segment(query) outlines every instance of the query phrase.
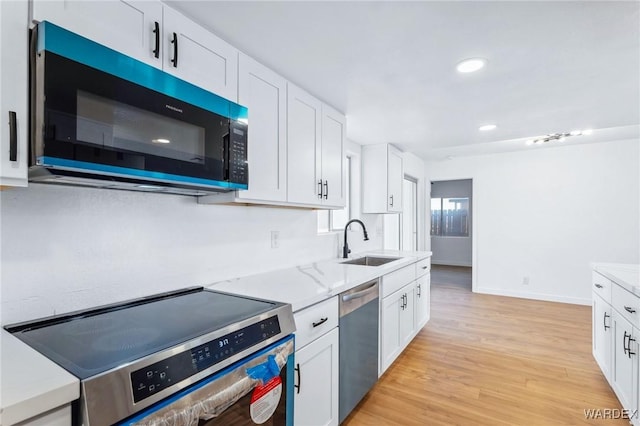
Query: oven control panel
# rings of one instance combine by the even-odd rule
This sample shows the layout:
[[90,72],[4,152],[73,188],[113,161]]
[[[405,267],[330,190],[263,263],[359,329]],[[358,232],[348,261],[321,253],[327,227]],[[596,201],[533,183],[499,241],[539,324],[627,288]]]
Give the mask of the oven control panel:
[[279,334],[281,330],[277,315],[248,326],[167,358],[163,360],[134,371],[130,375],[134,404],[217,364],[248,348]]

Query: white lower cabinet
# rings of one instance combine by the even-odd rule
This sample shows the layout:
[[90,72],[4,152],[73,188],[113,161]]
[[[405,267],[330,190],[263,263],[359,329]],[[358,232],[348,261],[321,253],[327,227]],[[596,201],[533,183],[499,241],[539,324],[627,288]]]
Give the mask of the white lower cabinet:
[[381,300],[381,304],[380,329],[381,333],[380,346],[380,362],[379,375],[381,375],[395,360],[406,346],[412,340],[414,329],[414,301],[415,283],[411,283]]
[[15,424],[17,426],[71,426],[72,424],[71,404],[68,404],[31,418],[19,423]]
[[611,371],[612,335],[612,307],[594,292],[592,304],[592,337],[593,355],[601,369],[607,380],[611,381],[610,369]]
[[418,331],[427,323],[430,318],[430,274],[427,274],[420,277],[416,280],[415,297],[415,308],[416,306],[415,319],[416,331]]
[[430,317],[430,258],[425,258],[381,277],[380,304],[380,312],[379,367],[378,372],[380,376],[384,373],[428,321]]
[[339,421],[338,401],[339,393],[339,331],[338,326],[339,320],[338,301],[337,296],[297,312],[294,315],[296,326],[295,378],[294,383],[294,425],[299,426],[313,426],[338,425]]
[[640,406],[640,367],[638,338],[640,338],[638,311],[640,304],[640,298],[619,285],[614,281],[606,278],[594,271],[592,281],[592,344],[593,356],[615,393],[623,409],[627,410],[632,424],[640,426],[640,419],[636,411]]
[[339,374],[338,365],[339,361],[338,352],[339,337],[338,329],[334,328],[333,330],[310,343],[303,348],[296,351],[296,379],[294,392],[295,396],[294,405],[294,425],[299,426],[311,426],[338,425],[338,386]]
[[620,402],[624,408],[632,411],[637,409],[638,405],[638,331],[623,317],[615,309],[612,313],[613,359],[611,375],[611,384]]

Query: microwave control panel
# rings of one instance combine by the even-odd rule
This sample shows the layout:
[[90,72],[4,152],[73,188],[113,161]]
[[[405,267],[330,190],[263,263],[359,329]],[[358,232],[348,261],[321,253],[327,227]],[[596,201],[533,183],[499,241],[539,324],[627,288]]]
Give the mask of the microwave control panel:
[[229,140],[228,165],[228,174],[226,177],[230,182],[244,184],[248,184],[248,176],[247,135],[248,129],[246,124],[237,121],[231,120],[229,132],[230,136]]

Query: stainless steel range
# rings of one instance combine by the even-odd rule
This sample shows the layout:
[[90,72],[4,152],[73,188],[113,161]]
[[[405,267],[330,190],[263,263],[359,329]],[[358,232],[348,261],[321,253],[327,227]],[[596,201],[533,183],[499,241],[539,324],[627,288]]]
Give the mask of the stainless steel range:
[[115,424],[155,425],[254,424],[292,424],[293,333],[295,328],[291,305],[227,294],[196,287],[83,311],[7,326],[8,331],[79,378],[81,382],[81,397],[74,409],[75,425],[98,426]]

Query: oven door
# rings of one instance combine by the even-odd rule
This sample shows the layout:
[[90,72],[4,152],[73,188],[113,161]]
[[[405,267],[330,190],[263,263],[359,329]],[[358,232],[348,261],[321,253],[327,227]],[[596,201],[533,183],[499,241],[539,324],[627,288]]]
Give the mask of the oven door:
[[163,425],[182,426],[194,426],[217,425],[233,426],[261,424],[276,426],[293,426],[293,401],[294,339],[291,335],[268,347],[187,388],[164,400],[117,424],[121,426],[159,426]]

